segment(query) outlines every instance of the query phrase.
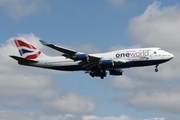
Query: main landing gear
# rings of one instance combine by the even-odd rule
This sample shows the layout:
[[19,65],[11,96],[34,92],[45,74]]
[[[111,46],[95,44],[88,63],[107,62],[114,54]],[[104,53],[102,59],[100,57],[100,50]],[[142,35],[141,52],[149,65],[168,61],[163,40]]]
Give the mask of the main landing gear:
[[96,77],[94,76],[99,77],[102,79],[107,76],[107,74],[106,70],[100,70],[96,71],[92,71],[89,73],[92,77]]
[[155,67],[155,72],[158,72],[158,68],[159,64],[158,63]]

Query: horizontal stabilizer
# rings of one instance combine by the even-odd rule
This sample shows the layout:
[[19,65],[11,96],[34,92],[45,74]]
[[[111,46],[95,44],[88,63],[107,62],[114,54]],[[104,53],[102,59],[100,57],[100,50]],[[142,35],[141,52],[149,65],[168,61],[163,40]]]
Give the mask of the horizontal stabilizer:
[[9,56],[12,58],[20,62],[25,63],[35,63],[39,61],[37,61],[28,59],[16,56]]

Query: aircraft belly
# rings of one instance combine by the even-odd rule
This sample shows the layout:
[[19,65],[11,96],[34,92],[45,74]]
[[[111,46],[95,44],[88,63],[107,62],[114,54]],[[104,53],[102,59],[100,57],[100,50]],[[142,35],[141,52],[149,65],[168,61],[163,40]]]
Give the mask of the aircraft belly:
[[138,67],[147,66],[160,64],[166,62],[170,60],[144,60],[142,61],[129,61],[123,64],[114,66],[107,68],[106,67],[107,70],[120,69],[132,67]]
[[84,70],[84,68],[82,66],[78,65],[67,65],[65,66],[57,66],[45,67],[48,69],[60,70],[67,71],[75,71]]
[[76,71],[83,70],[85,69],[76,62],[60,62],[58,63],[49,63],[49,66],[45,68],[50,69],[58,70],[69,71]]
[[166,62],[170,60],[164,60],[160,59],[162,60],[150,60],[136,61],[130,61],[126,63],[128,66],[129,67],[134,67],[147,66],[160,64]]

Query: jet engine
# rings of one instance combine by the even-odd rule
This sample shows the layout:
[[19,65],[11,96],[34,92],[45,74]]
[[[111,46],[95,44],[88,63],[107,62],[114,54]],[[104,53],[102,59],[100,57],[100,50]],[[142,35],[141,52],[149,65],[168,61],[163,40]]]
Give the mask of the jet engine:
[[123,74],[123,70],[121,69],[116,69],[114,70],[110,70],[109,73],[111,75],[122,75]]
[[114,66],[114,64],[113,60],[102,60],[101,62],[100,60],[100,65],[104,66],[102,67],[107,67]]
[[73,57],[73,58],[77,60],[82,60],[87,61],[89,59],[87,54],[78,54]]

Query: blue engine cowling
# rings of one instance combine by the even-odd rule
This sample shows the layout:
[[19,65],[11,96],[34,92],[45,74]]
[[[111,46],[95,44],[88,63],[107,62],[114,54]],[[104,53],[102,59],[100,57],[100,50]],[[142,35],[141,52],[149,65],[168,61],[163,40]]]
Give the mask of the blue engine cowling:
[[118,69],[114,70],[110,70],[109,73],[111,75],[122,75],[123,74],[123,70],[121,69]]
[[103,60],[99,63],[104,67],[107,67],[114,66],[114,64],[113,60]]
[[73,57],[77,60],[82,60],[87,61],[89,59],[87,54],[78,54]]

